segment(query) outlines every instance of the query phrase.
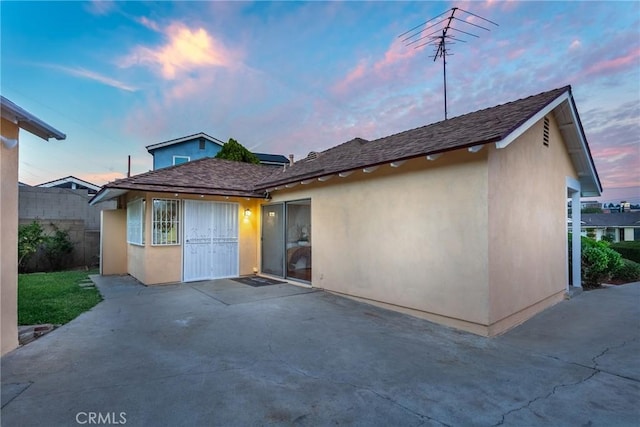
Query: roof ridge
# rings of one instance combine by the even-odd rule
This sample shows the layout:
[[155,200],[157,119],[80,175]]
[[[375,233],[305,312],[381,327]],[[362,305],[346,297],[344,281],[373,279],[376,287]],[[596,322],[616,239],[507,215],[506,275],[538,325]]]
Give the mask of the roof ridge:
[[501,107],[524,101],[528,99],[538,97],[545,94],[549,94],[557,91],[561,93],[566,90],[570,90],[572,86],[568,85],[563,87],[541,92],[540,93],[517,99],[512,101],[508,101],[478,110],[471,111],[463,114],[446,119],[413,128],[371,140],[370,142],[374,142],[409,132],[413,132],[417,130],[450,122],[453,120],[459,120],[466,117],[484,112]]
[[424,155],[443,152],[500,141],[516,129],[567,91],[571,97],[571,85],[558,88],[488,107],[451,118],[367,141],[360,138],[355,138],[322,151],[322,156],[318,156],[313,162],[307,162],[303,159],[279,174],[266,177],[259,181],[257,185],[268,187],[290,180],[295,181],[301,176],[307,176],[312,169],[321,170],[326,174],[337,173],[399,160],[404,160]]

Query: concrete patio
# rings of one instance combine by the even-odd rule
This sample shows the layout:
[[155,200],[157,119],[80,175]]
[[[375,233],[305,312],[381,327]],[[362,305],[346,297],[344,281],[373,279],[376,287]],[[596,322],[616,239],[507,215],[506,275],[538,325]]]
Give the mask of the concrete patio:
[[133,426],[192,425],[394,425],[475,426],[514,425],[594,426],[639,425],[640,410],[640,283],[585,292],[548,310],[504,335],[490,340],[316,290],[288,285],[275,285],[255,288],[228,280],[145,288],[129,276],[94,277],[95,281],[106,300],[68,324],[2,357],[2,426],[71,425],[86,424],[92,419]]

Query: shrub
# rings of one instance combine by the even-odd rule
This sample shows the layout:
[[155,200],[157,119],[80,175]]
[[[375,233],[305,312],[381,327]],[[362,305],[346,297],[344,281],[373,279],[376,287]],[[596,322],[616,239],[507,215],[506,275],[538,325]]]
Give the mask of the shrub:
[[608,243],[601,241],[597,241],[583,236],[581,240],[582,252],[581,263],[583,287],[588,289],[597,287],[606,280],[608,280],[613,272],[622,265],[622,259],[620,254],[610,248]]
[[612,278],[617,281],[627,282],[631,282],[640,281],[640,263],[635,262],[631,260],[626,259],[622,259],[622,264],[617,268],[613,271]]
[[66,256],[72,252],[74,246],[70,239],[69,233],[65,230],[62,230],[53,224],[51,224],[54,229],[54,233],[51,235],[46,237],[43,246],[44,253],[53,271],[59,271],[65,266]]
[[622,255],[622,257],[635,262],[640,263],[640,241],[625,241],[611,244],[611,248]]
[[20,225],[18,231],[18,266],[22,268],[28,262],[29,258],[35,254],[45,241],[46,237],[43,229],[41,225],[35,221],[27,225]]
[[256,164],[260,163],[258,157],[234,139],[230,138],[228,142],[224,144],[221,150],[217,153],[216,158],[249,163]]

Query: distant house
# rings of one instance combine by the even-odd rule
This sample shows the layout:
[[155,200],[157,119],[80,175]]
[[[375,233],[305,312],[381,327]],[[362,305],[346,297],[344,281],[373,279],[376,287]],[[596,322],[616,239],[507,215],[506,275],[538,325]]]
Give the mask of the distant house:
[[[602,189],[569,86],[370,141],[356,138],[321,152],[314,152],[284,169],[206,158],[108,183],[92,198],[92,203],[117,199],[119,209],[103,210],[101,274],[130,274],[147,285],[215,279],[256,273],[318,288],[483,335],[497,335],[563,299],[569,283],[567,243],[566,199],[570,197],[574,206],[580,206],[580,197],[598,197]],[[571,249],[573,286],[580,286],[580,240],[574,238]],[[580,209],[572,211],[572,233],[580,234]]]
[[100,190],[100,186],[94,184],[87,181],[82,180],[73,176],[69,176],[54,180],[37,185],[37,187],[54,188],[64,188],[76,190],[87,190],[90,195],[96,194]]
[[[147,146],[146,149],[153,157],[153,169],[155,170],[209,157],[215,157],[225,143],[218,139],[201,132],[200,133],[179,138]],[[254,153],[258,158],[262,164],[273,166],[281,166],[289,164],[289,160],[282,155],[258,153]]]
[[19,130],[23,129],[47,141],[51,138],[62,140],[66,138],[64,134],[4,97],[0,96],[1,117],[0,124],[0,205],[0,269],[1,333],[1,355],[18,347],[17,314],[18,226],[18,202]]
[[604,235],[613,242],[628,241],[640,241],[640,212],[623,212],[619,213],[582,214],[581,230],[583,235],[590,236],[601,241]]

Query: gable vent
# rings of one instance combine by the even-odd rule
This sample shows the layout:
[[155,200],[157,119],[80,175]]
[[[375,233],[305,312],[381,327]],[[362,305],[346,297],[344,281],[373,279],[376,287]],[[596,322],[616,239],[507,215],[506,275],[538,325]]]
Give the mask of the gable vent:
[[319,153],[314,151],[310,151],[306,158],[306,161],[311,161],[317,159],[319,155]]
[[548,117],[544,117],[543,134],[543,144],[548,147],[549,145],[549,130],[550,126],[549,123],[549,119]]

